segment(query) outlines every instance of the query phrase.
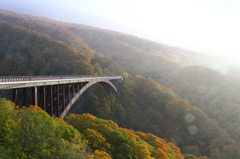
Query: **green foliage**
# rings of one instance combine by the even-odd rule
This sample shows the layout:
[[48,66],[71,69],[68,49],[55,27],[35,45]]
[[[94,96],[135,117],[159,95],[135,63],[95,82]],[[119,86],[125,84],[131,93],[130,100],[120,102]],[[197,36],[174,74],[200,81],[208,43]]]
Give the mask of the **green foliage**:
[[85,158],[91,155],[87,152],[87,147],[84,141],[80,136],[80,133],[71,126],[59,119],[50,117],[48,114],[36,106],[28,108],[18,109],[14,107],[13,103],[7,101],[1,98],[0,101],[0,109],[1,107],[0,116],[0,146],[0,157],[3,158],[63,158]]
[[[19,148],[18,145],[15,144],[17,140],[17,138],[16,137],[19,131],[19,129],[15,120],[17,113],[18,112],[14,111],[14,107],[13,103],[10,102],[5,100],[2,98],[0,98],[0,133],[0,143],[2,147],[3,151],[3,155],[6,151],[10,153],[20,153],[19,152],[17,149]],[[14,149],[16,149],[16,151],[14,152]]]
[[5,149],[4,148],[4,147],[1,146],[0,149],[0,158],[3,159],[10,159],[12,158],[8,155],[8,151]]
[[[182,147],[181,150],[183,154],[186,154],[185,158],[191,158],[192,156],[192,158],[196,157],[200,157],[201,155],[199,148],[196,146],[184,146],[186,147]],[[191,154],[193,155],[190,155]]]

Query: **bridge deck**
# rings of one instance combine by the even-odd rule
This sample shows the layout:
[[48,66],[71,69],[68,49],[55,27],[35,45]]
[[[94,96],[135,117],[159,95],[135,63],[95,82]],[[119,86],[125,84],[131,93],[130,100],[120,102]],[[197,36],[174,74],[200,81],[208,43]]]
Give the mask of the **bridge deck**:
[[25,81],[24,82],[24,78],[11,78],[11,80],[7,79],[3,80],[3,78],[0,82],[0,90],[3,89],[12,89],[21,88],[32,87],[43,86],[52,85],[65,84],[82,82],[93,81],[91,80],[98,81],[113,80],[122,78],[120,77],[122,76],[103,76],[85,77],[75,77],[77,76],[71,77],[64,77],[64,79],[57,78],[47,76],[50,78],[38,78],[38,80],[35,79],[30,81],[29,80]]

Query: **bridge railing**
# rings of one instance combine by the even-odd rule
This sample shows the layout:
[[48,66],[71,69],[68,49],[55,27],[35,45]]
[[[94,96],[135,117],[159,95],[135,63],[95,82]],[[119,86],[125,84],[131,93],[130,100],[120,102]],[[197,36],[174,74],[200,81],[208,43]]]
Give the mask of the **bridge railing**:
[[[100,77],[107,77],[107,75],[64,75],[60,76],[0,76],[0,82],[8,82],[25,81],[30,81],[47,80],[64,79],[83,78]],[[112,75],[111,77],[113,77]]]

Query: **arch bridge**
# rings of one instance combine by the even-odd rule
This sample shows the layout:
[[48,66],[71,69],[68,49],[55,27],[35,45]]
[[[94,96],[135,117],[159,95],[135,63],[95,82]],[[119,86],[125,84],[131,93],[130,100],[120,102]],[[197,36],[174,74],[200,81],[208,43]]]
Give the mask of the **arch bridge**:
[[122,76],[0,76],[0,90],[12,90],[12,101],[17,105],[29,106],[30,105],[36,105],[40,107],[52,116],[56,116],[63,119],[74,103],[83,92],[93,85],[97,83],[101,84],[105,88],[117,92],[117,85],[122,82],[123,78]]

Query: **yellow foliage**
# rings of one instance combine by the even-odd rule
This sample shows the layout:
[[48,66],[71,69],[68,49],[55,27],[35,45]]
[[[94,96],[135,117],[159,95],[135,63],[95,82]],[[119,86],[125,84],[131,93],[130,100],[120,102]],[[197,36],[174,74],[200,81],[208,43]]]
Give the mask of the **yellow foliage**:
[[9,105],[14,106],[15,104],[11,101],[9,100],[5,100],[6,103],[7,101],[7,105]]
[[96,118],[96,117],[88,113],[86,114],[81,114],[83,115],[75,114],[70,114],[70,115],[65,118],[67,118],[67,122],[75,128],[80,131],[80,129],[84,129],[88,126],[87,123],[90,123],[91,120]]
[[[173,157],[173,156],[179,159],[183,159],[180,150],[173,144],[169,143],[162,139],[152,134],[147,134],[140,132],[136,132],[132,130],[127,129],[118,127],[116,123],[112,121],[104,121],[103,119],[99,119],[89,114],[77,115],[71,114],[68,118],[69,124],[74,125],[74,127],[79,129],[84,135],[88,141],[89,146],[91,147],[95,154],[95,158],[99,159],[106,158],[105,153],[107,152],[111,152],[115,149],[121,148],[124,153],[120,155],[127,157],[132,156],[137,156],[143,159],[153,159],[152,154],[154,157],[166,159]],[[114,156],[115,154],[110,153]]]
[[183,155],[182,156],[180,149],[174,144],[169,142],[167,143],[174,152],[174,154],[177,158],[182,159],[184,158]]
[[130,137],[131,140],[135,142],[135,141],[139,141],[140,139],[140,137],[135,134],[133,130],[123,128],[119,128],[119,130],[120,130]]
[[142,140],[147,141],[147,134],[146,134],[142,132],[137,131],[137,132],[134,133],[139,136]]
[[67,123],[63,120],[59,118],[55,118],[58,123],[62,125],[70,125]]
[[69,119],[76,119],[74,120],[79,121],[84,122],[89,121],[96,118],[96,117],[88,113],[86,114],[81,114],[83,115],[75,114],[71,114],[66,118]]
[[107,152],[98,150],[95,150],[93,154],[94,154],[94,159],[112,159],[112,158]]
[[105,150],[110,147],[110,146],[111,145],[106,143],[106,139],[103,137],[101,133],[99,133],[95,130],[91,129],[88,129],[85,131],[86,137],[88,140],[90,145],[91,143],[92,148],[101,150]]
[[111,120],[107,121],[114,127],[117,128],[119,128],[117,124]]
[[99,129],[99,125],[95,123],[90,123],[88,127],[92,129]]
[[139,150],[139,154],[140,152],[141,156],[144,156],[145,158],[151,155],[151,153],[146,145],[140,144],[139,146],[138,144]]

